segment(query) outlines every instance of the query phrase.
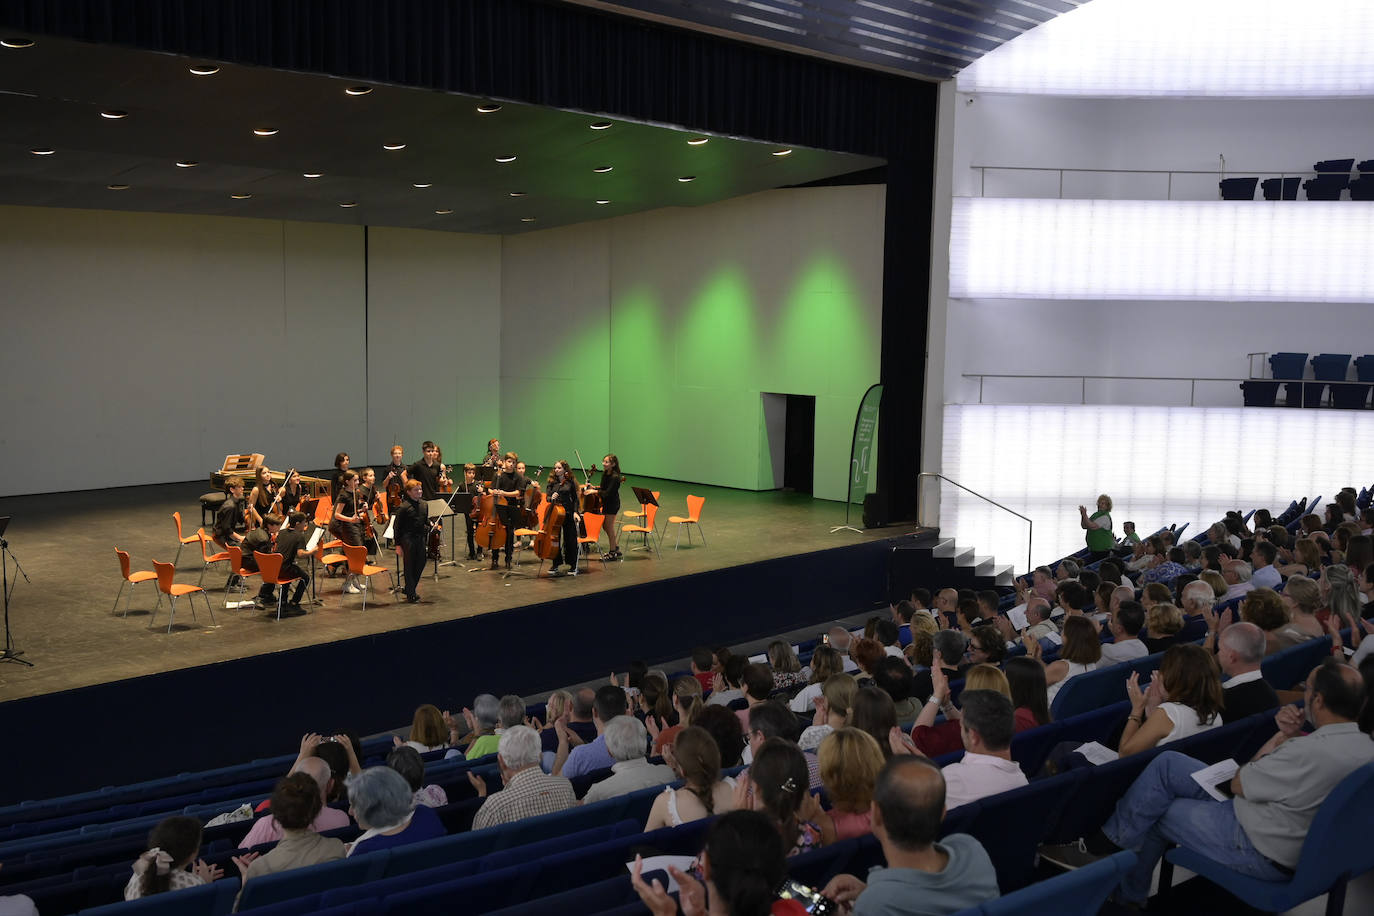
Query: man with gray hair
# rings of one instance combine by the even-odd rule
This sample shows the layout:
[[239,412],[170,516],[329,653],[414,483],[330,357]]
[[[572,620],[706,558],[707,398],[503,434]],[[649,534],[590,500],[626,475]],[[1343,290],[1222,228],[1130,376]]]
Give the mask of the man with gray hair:
[[577,804],[571,783],[563,777],[544,774],[539,766],[542,748],[540,737],[531,727],[518,725],[504,731],[499,740],[497,757],[504,788],[488,797],[486,782],[470,770],[468,777],[479,796],[486,799],[474,817],[472,829],[476,830],[567,809]]
[[[965,664],[964,659],[967,646],[967,639],[961,631],[953,629],[944,629],[937,632],[933,638],[934,654],[938,656],[942,669],[949,680],[961,679],[971,664]],[[925,703],[933,694],[933,684],[931,672],[923,669],[914,676],[912,684],[912,695]]]
[[[322,803],[320,812],[309,827],[316,833],[348,826],[350,822],[348,814],[327,804],[327,792],[331,778],[331,771],[327,763],[317,755],[301,758],[289,772],[294,773],[300,772],[309,775],[319,786]],[[261,843],[276,842],[283,837],[282,827],[270,813],[257,819],[239,847],[245,849]]]
[[501,697],[499,701],[498,724],[496,731],[497,736],[502,734],[504,730],[525,723],[525,715],[526,709],[523,700],[518,695],[506,695]]
[[828,645],[842,656],[844,673],[852,673],[858,670],[858,665],[848,656],[851,639],[851,634],[844,627],[836,625],[828,630]]
[[1228,590],[1219,601],[1225,601],[1245,595],[1255,587],[1251,581],[1252,573],[1252,568],[1250,564],[1241,560],[1223,560],[1222,565],[1222,575],[1228,586]]
[[671,768],[665,765],[650,765],[647,760],[648,734],[645,726],[634,716],[622,715],[614,718],[605,726],[605,747],[615,760],[610,777],[592,785],[584,797],[583,803],[588,804],[653,786],[661,786],[678,778]]
[[1186,615],[1194,616],[1201,615],[1205,616],[1213,607],[1215,600],[1215,594],[1211,586],[1200,580],[1188,583],[1183,589],[1181,595],[1181,608]]
[[1218,663],[1225,677],[1223,684],[1224,698],[1223,721],[1227,723],[1258,713],[1276,709],[1279,705],[1279,700],[1272,686],[1262,678],[1261,663],[1266,651],[1266,635],[1257,625],[1247,622],[1234,623],[1217,634],[1215,628],[1215,614],[1209,617],[1209,631],[1205,646],[1216,645]]

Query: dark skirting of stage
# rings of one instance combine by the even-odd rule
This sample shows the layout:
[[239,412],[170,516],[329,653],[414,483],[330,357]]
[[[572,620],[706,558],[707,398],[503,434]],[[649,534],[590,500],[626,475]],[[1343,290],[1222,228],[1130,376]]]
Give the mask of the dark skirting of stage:
[[[531,562],[508,579],[462,565],[445,567],[420,587],[430,602],[408,608],[383,594],[363,612],[358,597],[340,595],[339,580],[320,579],[325,605],[307,616],[280,621],[254,610],[224,610],[222,565],[207,573],[206,584],[220,627],[193,625],[182,600],[173,633],[166,633],[166,602],[151,628],[152,588],[142,585],[127,619],[110,610],[119,581],[113,548],[131,549],[136,569],[176,552],[170,512],[179,508],[189,534],[199,523],[195,484],[0,500],[0,514],[16,514],[10,538],[32,581],[16,587],[13,609],[16,634],[37,668],[6,665],[0,673],[0,709],[11,748],[34,749],[5,755],[0,803],[38,798],[280,754],[294,749],[306,731],[373,733],[403,725],[416,705],[429,702],[457,711],[481,692],[530,694],[606,675],[638,657],[652,663],[683,655],[694,645],[730,645],[813,624],[820,632],[832,619],[887,605],[891,551],[912,541],[904,530],[829,533],[844,520],[844,506],[786,493],[750,493],[654,480],[667,514],[682,513],[687,492],[708,496],[703,522],[709,545],[673,550],[675,531],[669,531],[660,554],[628,550],[625,563],[586,563],[577,579],[537,579]],[[196,544],[183,550],[176,581],[195,584],[202,565]]]

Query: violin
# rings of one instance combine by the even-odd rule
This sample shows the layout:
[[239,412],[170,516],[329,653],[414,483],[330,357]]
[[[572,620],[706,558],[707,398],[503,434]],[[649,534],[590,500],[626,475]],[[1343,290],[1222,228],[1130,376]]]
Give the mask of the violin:
[[448,475],[448,470],[447,466],[441,465],[439,485],[439,492],[443,494],[449,494],[453,493],[453,484],[451,479]]
[[359,496],[358,514],[360,527],[362,531],[364,540],[371,541],[376,540],[376,535],[372,520],[372,514],[368,509],[372,494],[369,493],[366,501]]
[[280,504],[287,487],[293,476],[298,473],[295,467],[289,469],[281,485],[276,488],[276,493],[268,511],[269,514],[275,514]]
[[389,511],[393,511],[399,506],[403,490],[403,485],[394,468],[388,475],[386,487],[386,491],[387,507]]

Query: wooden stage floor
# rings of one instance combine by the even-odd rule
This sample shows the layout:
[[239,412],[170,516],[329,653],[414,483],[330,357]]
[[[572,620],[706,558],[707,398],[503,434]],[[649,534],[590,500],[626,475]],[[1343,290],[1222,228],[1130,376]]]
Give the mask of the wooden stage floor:
[[[584,558],[578,578],[536,578],[538,560],[528,556],[509,578],[464,563],[465,545],[460,534],[457,565],[440,568],[437,582],[427,570],[419,605],[398,604],[386,591],[390,578],[382,575],[364,613],[359,596],[342,596],[340,579],[317,578],[317,591],[323,603],[306,616],[276,620],[275,613],[224,609],[225,563],[207,572],[204,583],[219,626],[210,628],[202,601],[194,624],[186,599],[179,599],[175,628],[167,634],[167,602],[149,626],[156,595],[154,582],[137,585],[127,619],[112,609],[120,579],[115,547],[129,551],[134,569],[152,569],[152,560],[170,561],[177,549],[172,511],[181,511],[185,534],[193,534],[201,521],[198,498],[209,486],[198,482],[0,499],[0,516],[14,516],[5,537],[29,578],[12,584],[11,623],[16,645],[36,667],[0,663],[0,702],[101,683],[487,613],[527,605],[901,534],[902,528],[830,534],[830,527],[844,523],[844,504],[778,491],[760,493],[640,478],[634,484],[661,490],[660,530],[667,515],[684,514],[688,492],[707,497],[702,516],[708,547],[695,537],[689,549],[685,531],[678,551],[673,549],[677,525],[665,535],[661,556],[630,548],[636,542],[623,538],[624,562],[605,564]],[[203,565],[197,544],[182,549],[176,582],[195,585]],[[558,621],[550,621],[550,636],[557,636]],[[390,553],[383,554],[383,565],[393,566]],[[840,617],[853,609],[836,608]]]

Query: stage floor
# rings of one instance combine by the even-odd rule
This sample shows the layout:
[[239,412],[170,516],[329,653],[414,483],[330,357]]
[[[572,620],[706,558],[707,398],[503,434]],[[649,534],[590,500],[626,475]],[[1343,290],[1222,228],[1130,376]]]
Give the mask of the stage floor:
[[[177,551],[172,511],[180,511],[187,536],[201,524],[198,496],[208,490],[206,483],[186,483],[0,499],[0,516],[14,516],[5,537],[30,580],[12,581],[11,624],[16,646],[35,667],[0,663],[0,701],[8,700],[492,612],[522,606],[901,534],[902,527],[830,534],[831,527],[845,523],[845,505],[786,492],[755,492],[640,478],[634,484],[662,491],[659,530],[668,515],[684,515],[687,493],[706,496],[702,517],[708,547],[695,534],[690,548],[684,531],[676,551],[677,525],[669,526],[659,554],[633,548],[639,539],[622,537],[623,563],[583,559],[578,578],[537,577],[538,560],[528,553],[509,578],[464,561],[465,545],[460,534],[457,565],[440,567],[437,582],[427,569],[418,606],[399,603],[386,591],[390,577],[382,575],[364,613],[360,596],[342,596],[341,579],[317,578],[317,592],[323,603],[306,616],[276,620],[275,612],[224,609],[225,564],[216,564],[204,578],[218,627],[212,627],[198,596],[198,621],[193,622],[186,598],[179,599],[175,626],[169,635],[166,600],[150,626],[156,583],[136,585],[126,620],[124,599],[112,610],[120,578],[116,547],[131,553],[132,569],[152,569],[152,560],[169,561]],[[182,549],[176,582],[195,585],[203,565],[197,543]],[[231,599],[251,598],[258,587],[251,578],[249,592]],[[393,567],[392,553],[384,552],[381,565]],[[551,620],[548,636],[557,636],[558,623]],[[856,526],[861,507],[850,510]]]

